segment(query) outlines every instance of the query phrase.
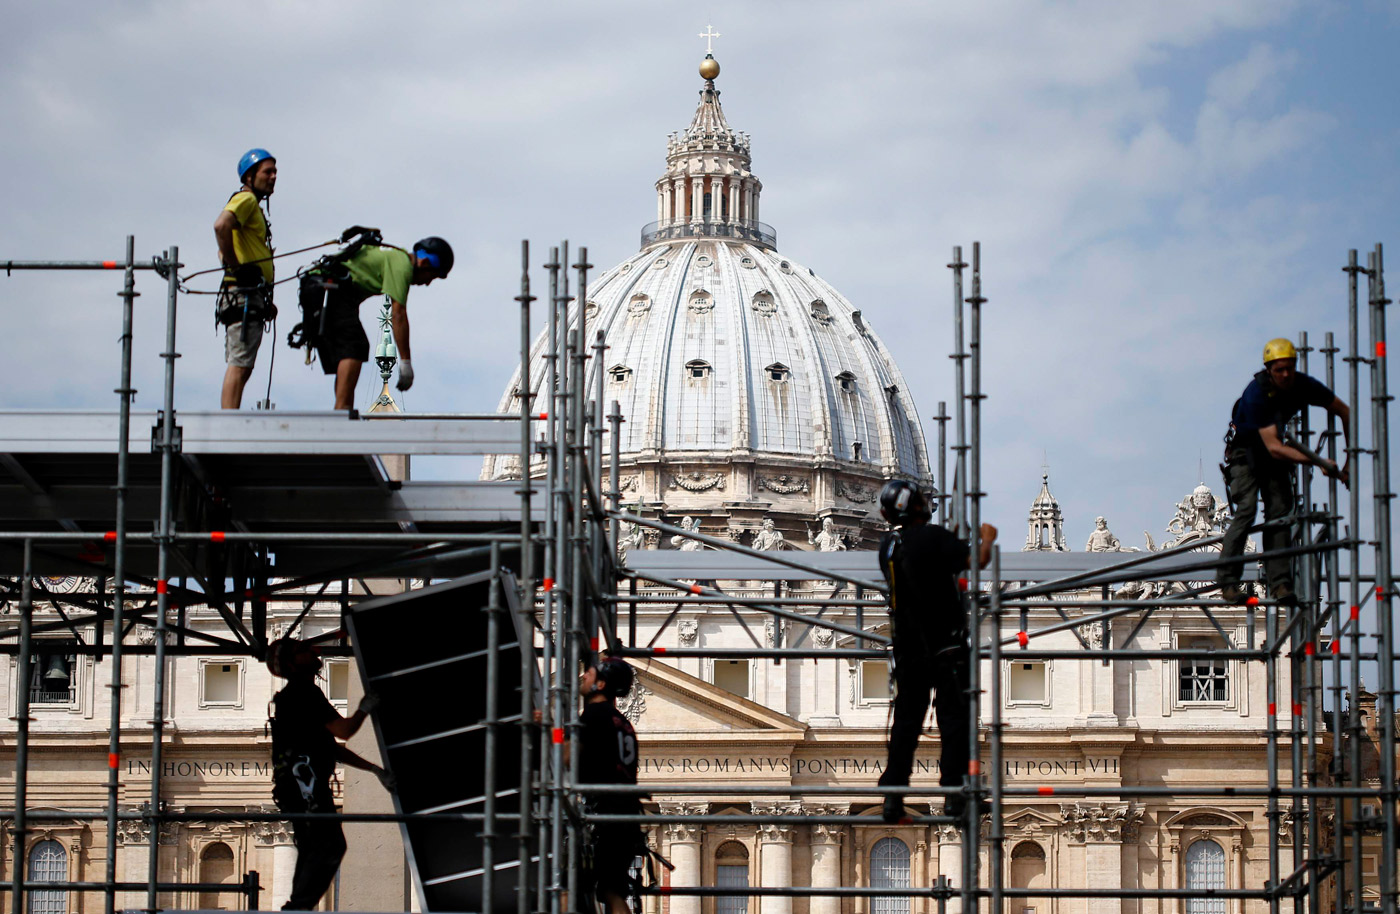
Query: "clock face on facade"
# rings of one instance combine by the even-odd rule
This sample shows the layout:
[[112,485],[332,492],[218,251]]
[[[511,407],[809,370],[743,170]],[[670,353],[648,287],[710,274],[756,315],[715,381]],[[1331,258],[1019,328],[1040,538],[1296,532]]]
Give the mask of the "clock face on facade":
[[36,580],[44,589],[53,594],[67,594],[75,592],[80,586],[82,579],[77,576],[40,576]]

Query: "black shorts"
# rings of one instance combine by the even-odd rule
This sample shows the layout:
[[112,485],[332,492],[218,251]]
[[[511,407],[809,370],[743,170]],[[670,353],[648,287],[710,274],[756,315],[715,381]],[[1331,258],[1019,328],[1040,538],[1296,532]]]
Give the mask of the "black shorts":
[[369,358],[369,341],[359,318],[358,307],[332,301],[327,301],[324,335],[317,348],[324,375],[335,375],[340,361],[350,358],[365,363]]
[[606,893],[625,898],[632,893],[632,882],[629,872],[636,858],[645,846],[645,840],[638,825],[630,824],[610,824],[595,827],[592,849],[592,865],[587,877],[596,897]]

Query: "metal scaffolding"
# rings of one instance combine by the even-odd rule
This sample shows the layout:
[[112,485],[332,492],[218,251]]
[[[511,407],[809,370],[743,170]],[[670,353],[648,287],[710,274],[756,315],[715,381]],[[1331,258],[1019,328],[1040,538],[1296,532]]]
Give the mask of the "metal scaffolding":
[[[1354,479],[1347,493],[1299,468],[1289,547],[1250,558],[1287,557],[1295,564],[1297,607],[1255,597],[1243,608],[1226,607],[1201,580],[1229,561],[1201,549],[1219,538],[1143,555],[996,552],[985,574],[972,562],[964,587],[965,611],[975,621],[968,706],[972,763],[960,788],[659,783],[628,787],[582,784],[563,747],[577,727],[577,668],[599,649],[628,658],[881,659],[889,654],[883,583],[871,553],[762,552],[629,511],[622,500],[621,407],[606,402],[602,370],[603,334],[589,328],[587,248],[571,263],[568,243],[549,251],[541,394],[531,393],[531,268],[528,245],[522,245],[518,411],[507,414],[212,413],[176,408],[178,249],[139,264],[129,237],[124,261],[7,262],[7,269],[124,269],[118,411],[0,413],[0,463],[19,498],[0,512],[0,567],[19,618],[0,624],[0,650],[18,661],[14,807],[0,812],[12,831],[6,908],[17,912],[29,892],[58,888],[100,894],[112,914],[122,892],[145,891],[144,911],[168,909],[170,892],[229,890],[229,886],[161,881],[158,830],[167,822],[310,820],[327,814],[171,812],[163,784],[167,656],[263,656],[270,639],[268,602],[336,598],[350,629],[376,607],[374,595],[352,593],[352,581],[387,578],[486,582],[483,704],[479,720],[487,762],[480,802],[408,808],[400,796],[393,814],[345,813],[342,821],[400,822],[426,910],[457,911],[439,893],[470,879],[482,910],[498,910],[503,885],[517,913],[562,914],[578,896],[582,842],[589,822],[853,826],[873,821],[859,814],[711,814],[649,807],[642,816],[589,814],[582,798],[607,794],[738,797],[813,796],[878,806],[883,796],[968,799],[964,817],[915,816],[909,822],[959,828],[965,851],[959,877],[896,889],[865,886],[651,886],[645,895],[858,898],[901,896],[1001,912],[1016,898],[1175,900],[1231,899],[1314,914],[1397,914],[1394,650],[1384,272],[1379,244],[1361,267],[1353,250],[1346,265],[1349,330],[1345,350],[1328,333],[1320,350],[1299,336],[1300,371],[1320,352],[1328,387],[1337,385],[1336,355],[1343,352],[1352,422],[1344,437]],[[1179,785],[1023,786],[1006,783],[1002,663],[1229,660],[1262,670],[1267,694],[1266,782]],[[1227,889],[1006,885],[1007,800],[1052,796],[1071,802],[1193,797],[1263,800],[1269,827],[1267,882]],[[77,654],[105,659],[112,673],[106,802],[94,808],[32,809],[28,797],[31,710],[27,691],[38,633],[70,630]],[[976,243],[969,263],[953,248],[954,410],[939,409],[938,502],[951,527],[972,543],[982,518],[982,271]],[[657,638],[686,606],[727,612],[748,632],[745,616],[782,619],[852,639],[850,648],[755,643],[753,648],[658,647]],[[36,823],[55,820],[105,823],[104,880],[36,882],[25,878],[28,841]],[[153,270],[167,283],[162,409],[151,415],[132,412],[132,317],[137,271]],[[123,660],[153,655],[150,786],[143,804],[123,803],[122,754],[133,748],[124,714]],[[513,455],[515,479],[445,483],[395,482],[384,473],[382,454]],[[480,850],[471,868],[429,875],[412,827],[433,823],[461,827]],[[1193,613],[1220,635],[1223,646],[1146,647],[1138,637],[1154,614]],[[61,621],[34,622],[39,575],[59,573],[96,577],[98,593],[69,601]],[[1378,673],[1379,777],[1364,770],[1359,708],[1363,663]],[[145,882],[117,878],[118,832],[124,821],[152,830]],[[700,542],[708,551],[617,551],[621,523]],[[1304,413],[1292,437],[1334,459],[1341,450],[1333,420],[1315,430]],[[85,465],[81,479],[53,482],[33,468],[54,455]],[[186,612],[198,606],[218,612],[228,631],[214,636],[187,623]],[[326,652],[356,656],[367,681],[367,646],[333,631]],[[1369,454],[1373,536],[1361,534],[1362,457]],[[638,612],[645,607],[670,608],[649,642],[639,636]],[[1361,367],[1369,374],[1370,446],[1360,442]],[[1110,589],[1130,581],[1168,582],[1145,596],[1119,598]],[[1285,873],[1280,852],[1282,824],[1293,828],[1293,869]],[[507,743],[517,748],[519,769],[505,772],[492,764]],[[1051,649],[1036,639],[1071,632],[1079,647]],[[261,885],[250,872],[239,889],[254,909]],[[1068,616],[1055,600],[1087,593],[1078,615]],[[1368,886],[1362,850],[1379,857],[1378,877]],[[155,630],[151,644],[127,643],[137,624]],[[391,768],[397,745],[379,731],[380,750]],[[1238,620],[1247,637],[1237,644],[1222,620]],[[508,669],[507,642],[520,645],[519,669]],[[498,685],[518,675],[518,704]],[[758,595],[732,592],[737,581],[757,582]],[[830,594],[789,585],[829,581]],[[1362,887],[1378,890],[1378,904],[1366,903]],[[150,452],[131,445],[151,433]]]

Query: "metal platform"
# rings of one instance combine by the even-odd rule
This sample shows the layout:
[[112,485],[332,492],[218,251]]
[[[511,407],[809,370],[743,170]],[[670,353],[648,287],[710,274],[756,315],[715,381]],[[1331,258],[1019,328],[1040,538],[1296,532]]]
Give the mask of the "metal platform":
[[[173,469],[176,528],[179,533],[226,532],[288,534],[315,531],[321,538],[279,543],[275,548],[279,576],[311,574],[357,561],[370,562],[407,544],[331,543],[325,534],[376,533],[465,534],[519,527],[521,512],[520,483],[515,481],[400,482],[390,478],[380,455],[472,455],[519,452],[519,424],[484,418],[364,419],[349,413],[262,412],[179,412],[176,417],[178,456]],[[0,532],[91,534],[90,540],[46,543],[36,550],[36,571],[46,574],[92,574],[108,560],[104,536],[116,527],[117,441],[118,415],[114,410],[20,411],[0,411]],[[151,443],[159,426],[157,412],[132,414],[127,503],[129,573],[154,577],[157,551],[149,536],[160,516],[160,457]],[[20,572],[18,548],[0,546],[0,575]]]

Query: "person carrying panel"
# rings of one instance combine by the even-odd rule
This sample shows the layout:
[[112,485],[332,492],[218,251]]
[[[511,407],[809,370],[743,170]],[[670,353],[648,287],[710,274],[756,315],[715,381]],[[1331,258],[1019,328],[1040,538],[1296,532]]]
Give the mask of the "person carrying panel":
[[221,392],[221,408],[239,409],[245,385],[251,376],[266,324],[276,316],[271,287],[274,279],[270,226],[262,204],[274,193],[277,177],[277,159],[264,149],[254,147],[240,158],[237,168],[241,188],[232,195],[213,225],[224,275],[216,302],[216,321],[225,326],[225,357],[227,366]]
[[426,285],[449,274],[454,262],[453,248],[443,238],[431,236],[418,241],[410,252],[381,242],[378,230],[355,226],[345,232],[342,242],[351,242],[344,252],[321,260],[301,277],[300,302],[303,318],[287,339],[293,349],[305,345],[317,352],[324,373],[335,377],[335,409],[352,409],[354,392],[363,365],[370,357],[369,341],[357,314],[360,303],[374,295],[385,294],[391,301],[390,325],[399,356],[397,389],[407,391],[414,381],[406,306],[410,285]]
[[[336,813],[330,782],[336,761],[373,773],[389,792],[396,788],[392,775],[337,742],[351,738],[378,705],[374,695],[366,695],[353,715],[345,718],[332,706],[315,681],[323,663],[315,646],[293,638],[281,638],[268,646],[267,665],[272,674],[288,680],[287,685],[273,696],[274,714],[270,721],[272,744],[273,798],[280,811],[294,813]],[[320,820],[294,820],[292,826],[297,855],[291,893],[282,910],[314,910],[334,878],[347,847],[339,819]]]
[[[1263,350],[1264,368],[1255,375],[1233,407],[1230,426],[1225,438],[1224,462],[1221,467],[1234,515],[1221,543],[1221,558],[1242,557],[1250,527],[1254,524],[1259,496],[1263,495],[1265,522],[1288,518],[1293,508],[1292,466],[1296,464],[1314,464],[1325,474],[1349,486],[1349,468],[1308,452],[1286,437],[1286,426],[1289,419],[1308,406],[1316,406],[1339,418],[1344,434],[1349,435],[1350,408],[1315,378],[1296,372],[1296,349],[1288,339],[1279,338],[1268,341]],[[1263,561],[1270,595],[1282,604],[1295,602],[1290,559],[1276,556]],[[1239,605],[1249,597],[1241,584],[1243,561],[1219,567],[1217,578],[1223,600]],[[1264,551],[1273,552],[1287,548],[1292,540],[1291,527],[1282,523],[1263,530]]]
[[[894,528],[884,535],[878,552],[881,569],[888,584],[892,638],[893,717],[888,743],[888,761],[878,783],[882,786],[909,786],[918,739],[929,707],[932,691],[940,742],[940,786],[960,788],[969,766],[969,622],[956,582],[961,572],[969,567],[969,546],[948,529],[933,523],[930,502],[910,481],[890,480],[880,492],[881,513]],[[987,566],[998,531],[988,523],[979,528],[978,567]],[[881,813],[886,822],[900,822],[905,816],[903,796],[886,795]],[[945,801],[943,814],[958,818],[966,813],[966,797],[954,794]]]

